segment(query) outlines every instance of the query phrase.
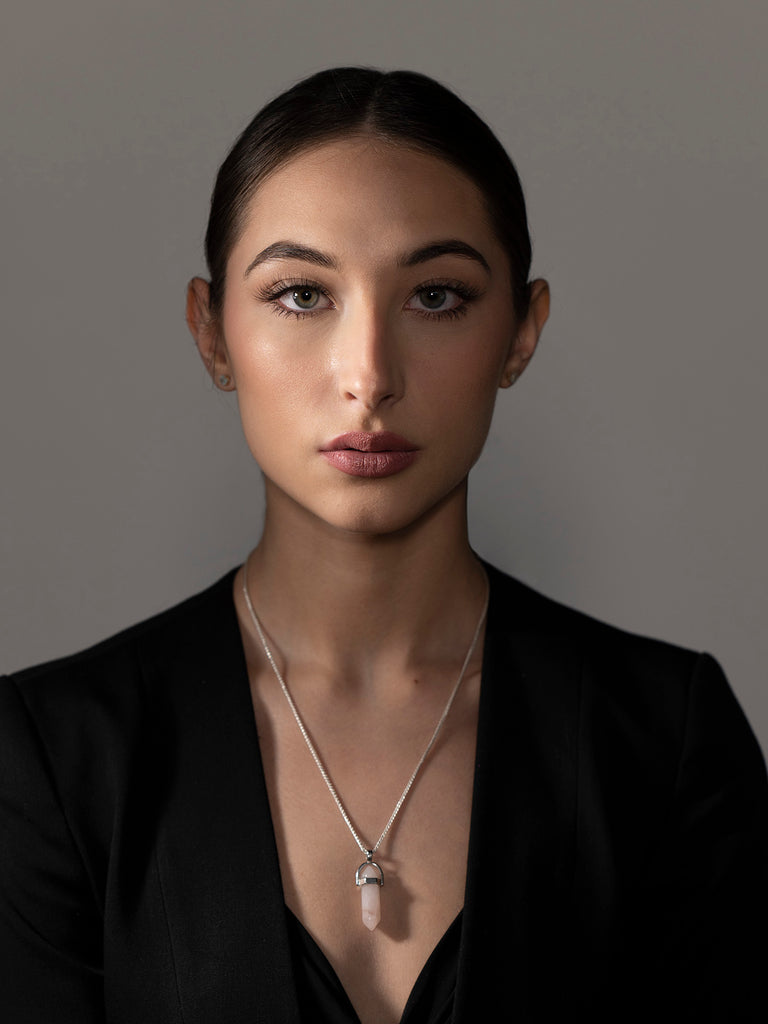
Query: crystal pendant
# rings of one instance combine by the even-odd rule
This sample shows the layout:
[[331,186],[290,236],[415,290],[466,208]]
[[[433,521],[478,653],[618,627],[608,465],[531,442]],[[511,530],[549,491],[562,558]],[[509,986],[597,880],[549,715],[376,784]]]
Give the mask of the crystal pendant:
[[384,885],[383,872],[379,865],[372,861],[373,851],[368,850],[366,861],[357,868],[355,879],[356,885],[361,887],[362,917],[363,924],[372,932],[380,922],[381,915],[380,902],[380,888]]

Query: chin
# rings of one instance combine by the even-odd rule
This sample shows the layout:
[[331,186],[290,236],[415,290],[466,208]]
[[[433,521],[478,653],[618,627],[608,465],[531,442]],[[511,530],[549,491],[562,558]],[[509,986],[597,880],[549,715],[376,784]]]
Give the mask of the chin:
[[327,526],[340,533],[362,538],[366,536],[372,538],[389,536],[400,533],[415,525],[421,517],[416,517],[403,510],[396,510],[381,508],[347,508],[335,515],[322,517]]
[[326,530],[340,538],[346,534],[352,539],[393,537],[424,527],[454,506],[457,513],[464,517],[466,504],[466,476],[458,480],[421,480],[412,476],[409,481],[405,475],[376,482],[349,479],[343,482],[346,486],[327,489],[321,485],[314,490],[285,488],[265,474],[265,488],[268,518],[281,521],[291,530],[303,530],[302,523],[312,530]]
[[370,496],[364,499],[362,495],[345,501],[322,517],[331,528],[358,537],[393,537],[426,526],[452,503],[459,502],[463,510],[465,506],[466,480],[449,492],[436,498],[425,495],[418,496],[412,492],[404,499],[404,495]]

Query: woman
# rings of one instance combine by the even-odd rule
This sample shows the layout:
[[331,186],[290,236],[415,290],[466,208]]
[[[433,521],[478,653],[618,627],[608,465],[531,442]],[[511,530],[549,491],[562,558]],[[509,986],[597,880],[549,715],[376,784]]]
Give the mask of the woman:
[[763,949],[749,932],[767,908],[768,801],[762,755],[718,667],[710,658],[623,633],[544,599],[478,560],[468,543],[466,511],[467,476],[484,443],[498,390],[516,382],[532,356],[550,307],[547,282],[528,279],[531,254],[523,199],[515,169],[489,129],[453,93],[417,74],[339,68],[313,76],[268,105],[242,134],[218,174],[206,240],[210,282],[195,278],[188,288],[187,321],[216,387],[237,392],[245,436],[266,480],[263,535],[243,566],[202,594],[78,656],[18,674],[3,686],[3,1000],[13,1021],[402,1021],[550,1020],[567,1010],[602,1018],[759,1019],[767,1008],[759,988]]

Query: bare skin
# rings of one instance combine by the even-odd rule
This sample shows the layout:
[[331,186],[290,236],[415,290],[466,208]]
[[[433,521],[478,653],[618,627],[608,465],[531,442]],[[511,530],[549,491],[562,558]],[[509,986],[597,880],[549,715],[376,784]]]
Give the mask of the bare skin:
[[[263,536],[247,563],[250,592],[299,709],[359,832],[371,844],[378,838],[445,705],[472,637],[487,585],[467,537],[466,479],[485,439],[497,391],[523,372],[549,311],[546,282],[534,282],[530,314],[519,324],[511,307],[508,265],[472,181],[434,157],[356,137],[303,152],[278,170],[258,190],[230,258],[222,318],[211,318],[205,281],[194,279],[188,295],[188,322],[214,381],[226,374],[237,393],[246,437],[265,477],[266,512]],[[483,637],[438,742],[377,857],[385,872],[381,925],[371,933],[362,924],[354,870],[363,859],[317,771],[261,648],[242,598],[240,573],[233,589],[248,666],[286,903],[310,931],[335,969],[363,1024],[396,1023],[425,960],[463,905]],[[418,449],[414,464],[383,479],[349,476],[322,456],[322,444],[347,431],[386,431],[406,437]],[[246,273],[257,254],[286,238],[332,257],[333,268],[296,256],[264,260]],[[447,253],[404,267],[403,255],[445,238],[462,240],[485,260]],[[310,289],[313,309],[295,316],[294,288]],[[275,298],[275,285],[289,281],[288,291]],[[446,298],[434,312],[435,287]],[[452,284],[473,296],[462,301]]]
[[[376,858],[385,872],[386,885],[382,892],[382,923],[373,933],[362,926],[359,890],[353,884],[354,869],[364,860],[328,793],[274,677],[252,635],[238,593],[237,600],[276,835],[286,903],[315,938],[329,959],[363,1022],[398,1021],[422,965],[463,904],[481,657],[477,652],[435,749]],[[462,650],[435,629],[430,651],[414,656],[389,646],[360,671],[324,663],[311,652],[281,658],[293,694],[355,825],[366,842],[375,843],[430,736],[458,674],[475,623],[462,639]],[[365,613],[353,614],[354,601],[347,606],[346,629],[365,628]],[[483,599],[483,579],[472,611],[475,620]],[[464,615],[451,616],[457,630],[466,625]]]

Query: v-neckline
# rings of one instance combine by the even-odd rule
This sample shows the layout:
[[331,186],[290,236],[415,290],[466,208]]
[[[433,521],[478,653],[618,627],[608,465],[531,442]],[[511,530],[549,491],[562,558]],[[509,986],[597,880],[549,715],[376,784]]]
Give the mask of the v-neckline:
[[[452,1004],[456,985],[463,914],[463,907],[439,939],[424,963],[409,994],[398,1024],[441,1024],[451,1018],[446,1015],[448,1001]],[[306,962],[297,963],[295,959],[303,953],[312,961],[312,965],[322,975],[326,990],[333,991],[334,1009],[344,1012],[345,1018],[333,1018],[334,1023],[343,1019],[344,1024],[360,1024],[359,1017],[335,969],[315,939],[296,914],[285,903],[285,912],[289,935],[295,934],[302,947],[297,950],[295,942],[291,941],[295,977],[300,978],[305,976]],[[448,960],[446,968],[450,973],[450,978],[443,977],[442,990],[438,996],[438,1009],[425,1018],[421,1012],[418,1018],[412,1015],[419,1010],[419,1002],[428,995],[430,980],[442,958]],[[323,1024],[330,1024],[332,1017],[317,1016],[324,1008],[316,1006],[314,1019]]]
[[[155,862],[170,939],[180,1003],[187,1024],[202,1024],[213,1019],[229,1024],[242,1020],[243,1007],[252,1007],[257,1020],[300,1024],[277,850],[240,630],[232,594],[233,570],[212,587],[134,638],[159,746],[168,756],[167,790],[157,794],[158,832]],[[456,1020],[474,1019],[480,992],[495,1002],[513,998],[524,1016],[541,998],[538,979],[556,952],[566,964],[569,930],[553,936],[551,922],[559,919],[570,895],[576,860],[578,773],[583,669],[581,645],[572,642],[573,620],[550,602],[486,565],[492,592],[484,644],[466,881],[453,1015]],[[212,983],[214,965],[226,965],[225,984]],[[504,867],[504,885],[500,891],[496,867]]]
[[[450,992],[451,1006],[457,982],[464,911],[463,905],[430,952],[423,964],[405,1002],[398,1024],[408,1024],[413,1005],[419,1000],[426,986],[426,978],[431,967],[449,942],[455,939],[455,944]],[[351,1014],[349,1020],[355,1024],[360,1024],[356,1011],[333,965],[301,920],[286,903],[280,873],[279,886],[284,905],[286,924],[290,935],[291,925],[300,930],[305,946],[311,949],[317,964],[321,965],[326,976],[342,996]],[[257,720],[252,705],[251,690],[244,645],[241,638],[241,666],[252,711],[251,718],[261,778],[266,796],[275,856],[279,870],[280,861],[277,840],[268,793]],[[471,835],[477,784],[477,745],[479,741],[480,713],[479,708],[475,728],[475,750],[472,767],[472,791],[468,843]],[[487,633],[492,585],[489,575],[488,605],[485,615],[478,700],[482,699],[483,682],[486,675]],[[230,576],[232,601],[231,609],[239,636],[240,632],[233,589],[237,568]],[[450,1019],[442,1014],[436,1017],[414,1019],[413,1024],[439,1024]],[[470,866],[468,857],[464,875],[464,894],[466,899],[467,880]],[[483,562],[484,570],[488,572],[489,567]]]

